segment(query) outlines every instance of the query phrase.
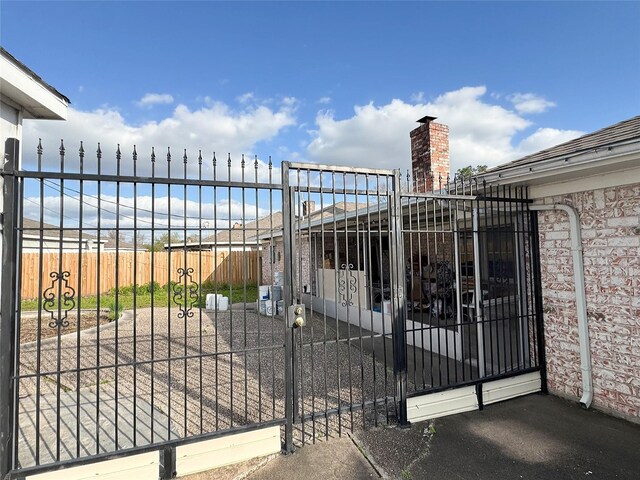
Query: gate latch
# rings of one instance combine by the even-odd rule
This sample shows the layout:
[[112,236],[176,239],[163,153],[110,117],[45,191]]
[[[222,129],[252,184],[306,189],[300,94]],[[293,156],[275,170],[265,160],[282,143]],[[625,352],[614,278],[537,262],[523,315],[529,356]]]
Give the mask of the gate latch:
[[304,304],[297,304],[289,307],[289,316],[288,314],[289,322],[289,327],[298,328],[304,326],[306,323],[306,310]]

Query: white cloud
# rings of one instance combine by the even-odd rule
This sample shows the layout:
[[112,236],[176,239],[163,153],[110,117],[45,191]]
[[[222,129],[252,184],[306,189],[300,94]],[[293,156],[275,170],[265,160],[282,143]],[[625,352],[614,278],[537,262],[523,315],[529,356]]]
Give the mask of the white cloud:
[[322,97],[316,102],[319,104],[326,105],[330,103],[331,103],[332,100],[331,97],[325,96],[323,97]]
[[71,169],[78,163],[78,147],[83,140],[86,153],[85,168],[96,170],[96,149],[99,141],[103,154],[102,167],[104,173],[112,173],[115,169],[115,150],[119,143],[123,156],[123,173],[131,173],[131,153],[135,144],[138,155],[138,173],[147,174],[150,168],[149,158],[153,146],[158,159],[157,166],[159,176],[165,168],[167,145],[172,149],[172,171],[182,171],[182,158],[185,148],[190,159],[190,168],[197,169],[198,149],[202,150],[206,166],[210,165],[213,152],[217,152],[217,158],[226,165],[227,153],[231,153],[236,165],[242,153],[250,154],[257,143],[271,139],[288,126],[295,124],[295,102],[289,98],[274,109],[259,105],[237,112],[221,102],[210,101],[208,105],[196,110],[191,110],[183,105],[178,105],[170,116],[160,120],[137,125],[129,124],[119,112],[112,108],[100,109],[88,112],[70,108],[67,122],[28,121],[24,123],[24,162],[33,162],[38,138],[42,138],[45,165],[55,165],[60,139],[64,139],[67,152],[66,160]]
[[136,104],[141,107],[150,107],[154,105],[161,104],[170,104],[174,102],[174,99],[172,95],[168,94],[150,93],[146,93]]
[[416,120],[426,115],[437,116],[438,122],[448,125],[450,129],[450,157],[453,171],[464,166],[482,164],[494,166],[563,141],[567,138],[577,135],[581,132],[544,129],[539,130],[519,143],[514,138],[531,126],[531,122],[515,112],[486,100],[487,89],[483,85],[447,92],[428,103],[409,103],[396,99],[385,105],[377,106],[372,103],[354,108],[354,116],[344,119],[336,119],[332,112],[319,112],[316,118],[316,129],[311,131],[312,139],[306,150],[308,158],[319,163],[406,169],[410,168],[410,149],[409,132],[417,126]]
[[569,141],[585,134],[585,132],[574,130],[560,130],[552,128],[539,128],[532,134],[523,140],[518,146],[518,150],[521,151],[523,156],[532,153]]
[[515,93],[508,96],[507,99],[512,102],[516,111],[522,114],[531,114],[542,113],[546,111],[550,108],[555,107],[557,104],[538,95],[531,93]]
[[411,94],[410,98],[412,102],[416,103],[420,103],[424,102],[425,98],[425,95],[423,91],[422,91],[415,93]]
[[246,104],[254,100],[254,95],[252,92],[248,92],[241,95],[236,98],[239,103],[242,104]]

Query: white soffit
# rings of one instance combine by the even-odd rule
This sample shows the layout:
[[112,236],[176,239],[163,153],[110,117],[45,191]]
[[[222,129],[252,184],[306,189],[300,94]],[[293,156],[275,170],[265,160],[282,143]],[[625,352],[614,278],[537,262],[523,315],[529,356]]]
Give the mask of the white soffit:
[[40,81],[27,73],[24,69],[6,57],[3,53],[0,57],[0,95],[2,99],[24,109],[24,118],[64,120],[67,118],[68,102],[53,92]]

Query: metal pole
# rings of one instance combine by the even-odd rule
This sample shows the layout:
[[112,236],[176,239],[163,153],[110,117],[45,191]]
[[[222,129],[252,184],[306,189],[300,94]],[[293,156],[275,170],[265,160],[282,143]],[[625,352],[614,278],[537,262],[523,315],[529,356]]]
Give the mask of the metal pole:
[[530,258],[532,263],[531,267],[533,271],[534,280],[533,291],[535,306],[535,335],[537,340],[538,360],[538,366],[540,367],[541,383],[541,391],[546,394],[548,391],[546,366],[543,309],[541,270],[539,247],[538,218],[536,211],[530,211],[530,225],[531,245]]
[[16,360],[14,356],[15,352],[15,325],[16,299],[20,293],[15,291],[16,265],[16,227],[18,201],[17,196],[18,191],[17,182],[14,171],[18,162],[19,148],[19,140],[10,137],[5,143],[5,162],[2,174],[4,186],[3,191],[2,230],[2,282],[0,286],[0,302],[1,306],[0,327],[0,479],[4,477],[14,466],[12,462],[14,442],[12,433],[13,403],[14,384],[12,379]]
[[477,204],[473,208],[472,212],[474,264],[474,275],[475,319],[477,326],[477,335],[478,369],[480,379],[485,377],[486,362],[484,347],[484,327],[483,300],[481,280],[480,244],[479,219],[479,208]]
[[396,267],[391,277],[395,276],[395,284],[393,289],[394,305],[393,331],[394,347],[393,355],[394,363],[394,373],[396,384],[396,393],[398,409],[397,415],[399,427],[405,428],[410,425],[407,418],[407,362],[406,327],[406,305],[404,292],[406,285],[404,244],[403,235],[403,225],[400,182],[400,169],[394,170],[393,187],[390,222],[393,226],[394,238],[392,244],[395,245],[393,261]]
[[289,180],[289,162],[282,162],[281,167],[282,182],[283,224],[284,262],[283,296],[285,306],[284,310],[285,320],[283,327],[285,336],[285,413],[286,420],[285,427],[285,440],[284,449],[285,453],[293,453],[293,404],[295,400],[294,395],[293,362],[293,329],[289,328],[292,323],[289,317],[291,313],[289,308],[293,303],[293,269],[292,265],[293,247],[291,234],[293,218],[291,208],[291,204]]

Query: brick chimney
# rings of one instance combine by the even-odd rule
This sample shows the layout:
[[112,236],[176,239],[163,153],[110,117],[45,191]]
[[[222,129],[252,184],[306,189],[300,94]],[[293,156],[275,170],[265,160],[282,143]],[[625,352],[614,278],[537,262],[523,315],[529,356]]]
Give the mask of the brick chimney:
[[315,201],[303,201],[302,206],[303,213],[302,211],[303,218],[308,216],[315,211]]
[[414,192],[429,192],[443,188],[450,173],[448,126],[434,122],[436,117],[426,116],[418,120],[421,125],[410,132],[412,163],[412,173],[414,184]]

